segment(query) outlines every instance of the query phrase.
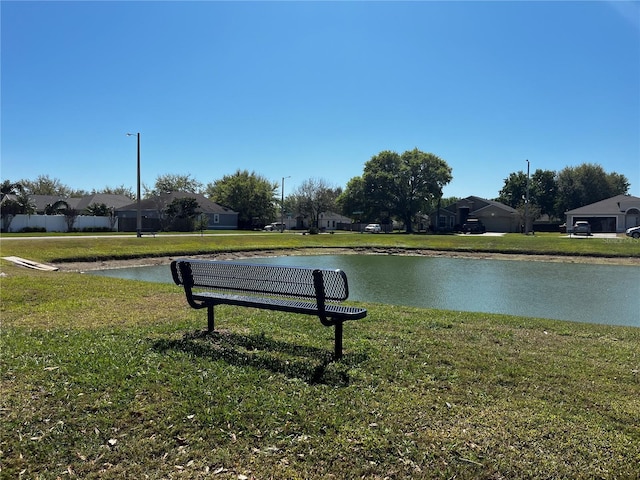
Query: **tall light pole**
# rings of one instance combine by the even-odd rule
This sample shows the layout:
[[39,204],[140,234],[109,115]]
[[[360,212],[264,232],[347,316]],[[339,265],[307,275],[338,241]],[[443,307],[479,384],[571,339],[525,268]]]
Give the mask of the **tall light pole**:
[[529,231],[528,221],[529,211],[529,183],[530,163],[528,159],[526,160],[527,164],[527,179],[526,188],[525,211],[525,234],[528,235]]
[[281,233],[283,233],[285,228],[284,225],[284,184],[285,179],[291,178],[291,176],[286,176],[288,177],[282,177],[281,192]]
[[140,133],[135,133],[137,134],[129,133],[125,134],[128,136],[137,136],[137,206],[136,229],[137,237],[142,237],[142,227],[141,204],[141,185],[140,174],[141,170],[140,165]]

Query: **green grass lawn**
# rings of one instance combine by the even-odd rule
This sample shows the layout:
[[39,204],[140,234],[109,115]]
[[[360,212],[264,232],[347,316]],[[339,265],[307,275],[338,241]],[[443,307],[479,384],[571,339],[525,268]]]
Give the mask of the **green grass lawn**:
[[20,256],[44,262],[91,261],[102,259],[122,259],[155,256],[201,254],[221,252],[272,249],[337,248],[389,248],[520,254],[607,257],[629,257],[640,258],[640,241],[622,236],[615,238],[569,238],[555,234],[538,234],[534,235],[508,234],[503,236],[453,235],[364,234],[346,233],[312,235],[304,235],[297,233],[227,232],[220,235],[202,235],[198,234],[174,236],[160,234],[156,237],[106,236],[43,237],[35,239],[6,239],[12,237],[4,235],[0,246],[3,256]]
[[[0,362],[2,426],[0,432],[0,478],[129,478],[314,479],[337,478],[585,478],[637,478],[640,456],[640,329],[496,315],[367,304],[368,318],[345,324],[343,361],[331,362],[333,331],[307,316],[220,306],[217,313],[218,334],[205,335],[206,313],[190,309],[178,287],[65,272],[45,273],[18,268],[2,260]],[[41,261],[175,255],[237,250],[318,247],[387,247],[506,251],[531,250],[543,254],[640,256],[640,242],[561,239],[555,236],[461,237],[405,235],[326,235],[310,236],[270,234],[228,237],[2,240],[2,256],[13,255]]]

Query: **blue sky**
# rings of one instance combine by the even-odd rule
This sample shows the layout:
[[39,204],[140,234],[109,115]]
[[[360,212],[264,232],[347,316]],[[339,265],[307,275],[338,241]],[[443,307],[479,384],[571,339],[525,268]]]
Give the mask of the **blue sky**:
[[345,186],[351,177],[362,175],[364,163],[382,150],[403,151],[416,148],[442,157],[453,169],[453,181],[444,189],[444,196],[495,198],[509,173],[537,169],[556,170],[585,163],[598,163],[608,172],[623,173],[631,183],[630,194],[640,196],[640,2],[480,2],[57,2],[1,1],[1,178],[14,181],[48,175],[75,189],[91,190],[123,185],[136,189],[136,145],[126,132],[141,132],[142,183],[151,187],[160,174],[188,174],[206,184],[243,168],[279,183],[286,176],[285,195],[310,178],[321,178],[335,186]]

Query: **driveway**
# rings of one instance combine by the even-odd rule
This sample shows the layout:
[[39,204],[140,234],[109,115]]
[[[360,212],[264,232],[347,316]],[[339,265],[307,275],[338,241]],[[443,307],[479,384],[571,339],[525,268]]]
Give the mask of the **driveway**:
[[487,236],[500,237],[505,235],[507,233],[497,232],[486,232],[481,234],[479,233],[459,233],[455,235],[460,236],[471,236],[469,237]]
[[618,238],[618,234],[614,233],[593,233],[589,236],[583,235],[579,235],[571,234],[563,235],[562,238],[582,239],[595,238],[603,238],[614,239]]

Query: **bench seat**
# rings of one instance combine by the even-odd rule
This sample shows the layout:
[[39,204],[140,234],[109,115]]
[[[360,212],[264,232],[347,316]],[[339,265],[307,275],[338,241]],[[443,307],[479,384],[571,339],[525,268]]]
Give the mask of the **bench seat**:
[[[273,297],[258,297],[242,295],[237,295],[221,294],[210,292],[207,292],[193,295],[193,299],[202,302],[208,302],[248,307],[267,309],[303,314],[313,315],[318,316],[318,305],[314,302],[309,302]],[[366,309],[356,307],[331,304],[325,304],[324,310],[326,314],[334,319],[352,320],[364,318],[367,312]]]
[[174,283],[183,286],[189,306],[198,309],[207,308],[208,316],[208,331],[214,331],[214,306],[223,304],[280,311],[317,316],[323,325],[335,327],[335,358],[339,359],[342,354],[342,325],[344,321],[364,318],[367,314],[367,310],[359,307],[341,305],[340,303],[348,298],[348,284],[346,274],[339,269],[335,270],[301,267],[268,265],[223,261],[179,259],[170,263]]

